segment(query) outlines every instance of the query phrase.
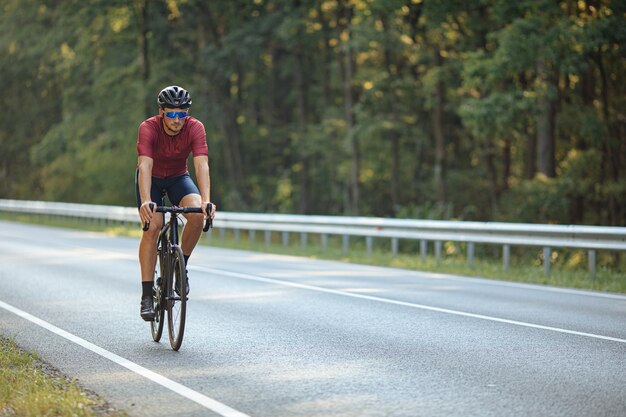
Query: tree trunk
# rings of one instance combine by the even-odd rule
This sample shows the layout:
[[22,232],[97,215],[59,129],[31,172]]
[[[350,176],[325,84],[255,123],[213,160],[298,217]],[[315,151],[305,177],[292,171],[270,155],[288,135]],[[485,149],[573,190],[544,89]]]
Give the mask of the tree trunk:
[[490,139],[485,139],[485,156],[489,180],[489,198],[491,206],[491,219],[495,218],[498,212],[498,188],[497,171],[494,159],[495,155],[494,147]]
[[527,127],[526,132],[526,151],[524,155],[524,178],[527,180],[532,180],[535,176],[537,164],[536,165],[537,157],[537,139],[536,134],[530,131],[531,129]]
[[356,216],[359,212],[360,194],[360,169],[361,159],[359,142],[354,130],[355,123],[354,119],[353,80],[354,69],[353,54],[350,44],[350,24],[353,12],[352,7],[346,4],[346,0],[341,0],[339,3],[338,18],[339,22],[338,27],[341,40],[343,33],[347,39],[343,39],[340,59],[342,74],[344,109],[346,124],[347,139],[350,145],[352,157],[352,165],[350,179],[350,213]]
[[[581,74],[581,97],[583,105],[586,111],[593,112],[595,111],[593,102],[595,98],[595,92],[596,88],[593,68],[589,68]],[[588,149],[590,145],[584,137],[580,137],[577,146],[579,149],[584,150]]]
[[422,167],[426,157],[427,142],[426,133],[428,130],[428,116],[424,111],[417,110],[420,129],[420,134],[415,134],[414,145],[414,149],[415,161],[413,179],[414,184],[413,191],[414,195],[413,200],[417,204],[423,202],[422,190],[421,189],[422,182],[426,180]]
[[[436,85],[435,96],[435,103],[432,114],[433,130],[436,144],[435,153],[434,180],[437,199],[440,203],[446,202],[445,171],[445,165],[446,159],[444,129],[443,123],[444,103],[445,88],[443,80],[439,78]],[[434,54],[435,66],[442,67],[442,61],[439,47],[435,45]]]
[[[428,116],[421,105],[415,104],[414,109],[422,134],[416,134],[414,145],[415,165],[413,177],[413,181],[414,185],[413,190],[414,195],[413,199],[418,205],[422,198],[420,186],[424,178],[422,171],[422,164],[425,158],[426,139],[424,136],[428,129]],[[422,14],[424,2],[418,3],[411,2],[407,4],[409,12],[404,18],[409,27],[409,32],[411,36],[411,40],[415,43],[420,33],[419,21]],[[411,76],[416,84],[420,82],[420,66],[416,63],[410,65]]]
[[139,9],[138,17],[140,34],[139,38],[140,60],[141,74],[143,83],[144,97],[144,111],[146,119],[147,118],[154,113],[154,102],[148,99],[151,94],[147,91],[150,74],[149,55],[148,18],[148,0],[141,0],[138,5]]
[[[307,89],[304,59],[302,51],[305,49],[300,42],[295,53],[295,89],[297,93],[297,130],[298,140],[301,144],[306,140],[305,135],[307,120]],[[299,146],[299,161],[300,165],[298,175],[299,193],[298,212],[302,214],[308,213],[309,207],[309,172],[308,151],[306,147]]]
[[537,162],[539,172],[550,178],[556,177],[555,162],[555,130],[556,108],[556,99],[554,98],[551,90],[555,87],[554,77],[549,74],[549,70],[544,60],[539,60],[537,64],[537,69],[538,77],[541,83],[542,90],[539,95],[539,113],[537,123]]
[[[536,169],[537,154],[536,145],[537,141],[536,134],[533,128],[537,126],[526,125],[524,134],[525,134],[526,145],[523,154],[523,178],[527,180],[531,180],[535,177]],[[519,75],[521,89],[525,91],[529,88],[529,82],[525,72],[521,72]]]
[[352,75],[353,71],[352,66],[352,53],[349,51],[346,57],[344,89],[344,96],[346,100],[345,108],[348,134],[352,155],[351,186],[351,212],[355,215],[359,214],[360,198],[360,168],[361,164],[360,145],[357,137],[355,131],[354,113],[352,95]]
[[331,52],[329,46],[329,42],[331,38],[331,33],[328,22],[324,17],[324,12],[322,6],[322,2],[317,2],[317,7],[318,19],[322,29],[321,29],[323,41],[322,52],[322,86],[323,96],[322,109],[324,109],[330,104],[332,99],[331,94],[331,87],[330,83],[331,79],[331,75],[330,71],[331,65]]
[[400,204],[399,191],[399,177],[400,155],[400,136],[398,132],[394,130],[391,134],[390,141],[391,139],[391,154],[392,158],[391,167],[391,187],[390,191],[391,195],[391,212],[394,217],[396,216]]
[[[598,51],[596,55],[596,62],[600,73],[602,106],[604,122],[607,127],[608,132],[608,136],[603,147],[603,162],[608,161],[609,177],[612,181],[616,183],[620,181],[620,137],[619,130],[614,127],[610,116],[609,105],[609,83],[603,61],[602,52]],[[623,207],[619,206],[616,196],[611,194],[608,199],[609,221],[611,226],[619,225],[622,220]]]
[[[395,126],[389,134],[391,149],[391,165],[390,169],[391,173],[390,186],[390,202],[391,206],[389,209],[390,214],[395,217],[400,203],[399,189],[400,163],[400,133]],[[394,62],[398,62],[392,54],[392,47],[387,40],[384,44],[384,60],[387,73],[390,80],[394,79],[397,75],[393,68]],[[389,92],[392,96],[389,106],[389,113],[393,119],[398,113],[395,106],[396,100],[395,93],[393,89]],[[387,16],[382,12],[379,17],[382,23],[384,32],[388,34],[390,30]],[[386,36],[385,39],[392,38]]]
[[281,69],[285,64],[287,52],[277,44],[270,45],[270,53],[272,57],[272,63],[270,77],[268,116],[270,131],[271,148],[273,153],[272,158],[276,167],[289,166],[292,162],[290,154],[284,151],[290,148],[289,137],[279,128],[286,125],[290,122],[288,118],[291,109],[286,108],[287,96],[290,91],[290,85],[281,78]]
[[511,166],[512,162],[511,149],[511,143],[510,139],[504,139],[504,145],[502,149],[502,183],[500,191],[503,192],[509,190],[509,180],[511,176]]

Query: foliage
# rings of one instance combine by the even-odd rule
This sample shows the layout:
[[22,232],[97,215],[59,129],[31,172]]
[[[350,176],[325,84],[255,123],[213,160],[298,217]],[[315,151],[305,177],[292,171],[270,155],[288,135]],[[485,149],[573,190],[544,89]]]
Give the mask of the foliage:
[[155,95],[164,85],[181,84],[191,91],[194,103],[192,114],[205,124],[208,136],[214,199],[222,210],[363,215],[626,225],[626,145],[623,119],[626,106],[624,2],[616,0],[521,0],[496,0],[435,2],[416,0],[218,0],[65,0],[4,0],[0,6],[0,76],[4,82],[5,108],[14,110],[0,133],[0,197],[134,205],[135,138],[139,123],[156,112]]

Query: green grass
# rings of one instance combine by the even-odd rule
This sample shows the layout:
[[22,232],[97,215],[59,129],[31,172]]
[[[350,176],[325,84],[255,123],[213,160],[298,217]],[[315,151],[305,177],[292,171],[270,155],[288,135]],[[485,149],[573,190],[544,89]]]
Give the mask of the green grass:
[[[289,255],[381,266],[402,268],[421,271],[482,277],[503,280],[621,293],[626,293],[626,257],[615,253],[598,252],[596,277],[592,278],[587,269],[586,251],[554,249],[550,275],[545,275],[541,248],[527,248],[511,247],[511,259],[508,271],[503,270],[500,245],[476,245],[474,265],[470,268],[466,256],[466,244],[447,242],[443,247],[441,260],[438,265],[434,256],[432,243],[429,244],[429,253],[424,263],[419,254],[418,242],[401,241],[399,255],[392,257],[389,240],[377,239],[370,257],[366,252],[364,239],[351,237],[349,253],[343,254],[341,236],[329,236],[327,250],[322,249],[319,236],[309,235],[306,249],[300,246],[300,234],[291,234],[289,245],[283,246],[280,233],[273,233],[270,246],[265,246],[263,233],[257,232],[253,240],[243,231],[238,240],[232,231],[227,231],[222,238],[219,230],[213,230],[210,236],[202,239],[201,243],[219,247]],[[36,223],[52,226],[97,231],[110,234],[138,237],[142,235],[138,225],[125,226],[72,219],[0,213],[0,219]]]
[[93,394],[89,394],[74,381],[68,379],[55,370],[43,364],[35,355],[24,352],[12,341],[4,338],[0,338],[0,416],[13,416],[28,417],[33,416],[85,417],[96,416],[121,417],[127,415],[110,409],[108,405]]

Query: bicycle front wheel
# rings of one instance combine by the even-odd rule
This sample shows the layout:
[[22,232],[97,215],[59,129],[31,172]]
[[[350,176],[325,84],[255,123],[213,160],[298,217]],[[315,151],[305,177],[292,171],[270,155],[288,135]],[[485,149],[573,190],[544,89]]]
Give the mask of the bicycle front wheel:
[[167,264],[167,242],[165,238],[166,233],[163,233],[159,239],[157,248],[156,278],[153,293],[155,315],[155,319],[150,322],[152,337],[155,342],[159,342],[162,335],[165,318],[166,299],[165,284],[167,281],[166,277],[168,273],[166,266]]
[[181,247],[175,247],[172,253],[170,268],[174,272],[169,276],[174,279],[168,280],[168,297],[167,304],[169,337],[172,349],[176,351],[180,348],[183,339],[186,315],[187,289],[187,279],[186,268],[183,253]]

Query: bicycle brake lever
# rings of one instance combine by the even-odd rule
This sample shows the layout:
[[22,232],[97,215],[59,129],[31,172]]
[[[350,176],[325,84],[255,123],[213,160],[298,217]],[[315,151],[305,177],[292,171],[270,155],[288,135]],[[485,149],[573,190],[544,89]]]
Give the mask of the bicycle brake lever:
[[213,225],[212,223],[213,219],[210,216],[211,211],[212,213],[212,207],[213,207],[212,203],[209,203],[207,206],[207,210],[209,214],[209,218],[205,220],[205,225],[203,228],[203,232],[207,232]]
[[[145,222],[142,228],[142,229],[144,232],[148,230],[150,225],[150,222]],[[150,203],[149,206],[151,211],[154,211],[154,203]]]

